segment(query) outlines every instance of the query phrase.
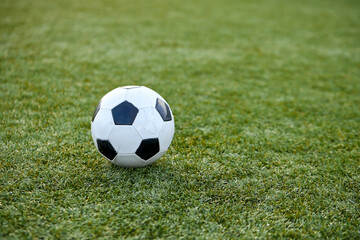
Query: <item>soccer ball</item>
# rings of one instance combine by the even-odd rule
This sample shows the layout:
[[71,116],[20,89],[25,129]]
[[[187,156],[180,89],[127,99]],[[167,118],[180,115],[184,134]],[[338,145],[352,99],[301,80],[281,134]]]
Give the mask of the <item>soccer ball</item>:
[[98,151],[107,159],[114,164],[125,167],[141,167],[149,165],[153,163],[164,155],[171,143],[174,133],[174,118],[170,108],[166,101],[156,92],[144,86],[128,86],[117,88],[106,94],[100,101],[94,112],[91,124],[91,132],[94,143]]

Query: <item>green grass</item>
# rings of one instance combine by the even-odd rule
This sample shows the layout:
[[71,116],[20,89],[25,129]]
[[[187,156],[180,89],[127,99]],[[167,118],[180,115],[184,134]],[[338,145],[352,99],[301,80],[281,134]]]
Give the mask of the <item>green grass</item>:
[[[81,0],[77,1],[1,0],[0,5],[0,98],[0,238],[18,239],[55,238],[122,238],[225,239],[248,238],[360,238],[360,2],[355,0],[271,1],[259,0],[167,1]],[[90,136],[90,119],[100,98],[111,89],[124,85],[145,85],[160,93],[169,103],[175,116],[176,133],[168,153],[152,166],[138,169],[125,169],[111,165],[96,150]]]

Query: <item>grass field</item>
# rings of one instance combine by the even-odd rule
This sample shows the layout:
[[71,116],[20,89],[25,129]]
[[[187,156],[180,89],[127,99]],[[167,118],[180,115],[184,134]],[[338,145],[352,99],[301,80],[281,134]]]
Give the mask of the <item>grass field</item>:
[[[24,0],[1,0],[0,5],[0,69],[1,73],[0,140],[0,238],[18,239],[55,238],[61,239],[126,238],[142,239],[163,238],[181,239],[292,238],[360,238],[360,2],[355,0],[272,0],[153,1],[95,0],[66,1]],[[125,169],[111,165],[97,152],[91,139],[90,120],[100,98],[111,89],[125,85],[145,85],[160,93],[169,103],[174,113],[176,130],[173,142],[166,155],[152,166],[138,169]]]

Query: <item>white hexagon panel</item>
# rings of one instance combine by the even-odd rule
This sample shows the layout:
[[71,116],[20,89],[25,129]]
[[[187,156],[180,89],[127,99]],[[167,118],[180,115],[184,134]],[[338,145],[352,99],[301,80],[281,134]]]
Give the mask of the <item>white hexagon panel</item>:
[[106,109],[102,109],[100,108],[97,113],[91,125],[91,129],[94,137],[97,139],[101,139],[103,140],[108,139],[110,133],[113,127],[114,127],[114,123],[111,111]]
[[118,125],[114,126],[109,136],[109,139],[114,148],[118,153],[127,154],[132,154],[137,150],[140,145],[142,141],[142,139],[139,135],[136,130],[133,126],[123,126]]
[[146,108],[140,109],[139,113],[139,117],[136,118],[133,124],[142,139],[155,138],[157,138],[164,123],[164,122],[161,117],[157,111],[154,107],[150,108]]
[[91,134],[95,145],[99,152],[108,160],[117,165],[125,167],[141,167],[149,165],[153,163],[163,156],[170,145],[174,134],[174,118],[168,103],[156,92],[148,88],[141,86],[127,86],[112,90],[102,98],[93,115],[91,126]]
[[167,121],[169,122],[164,122],[163,126],[159,134],[160,147],[160,151],[166,151],[170,145],[175,131],[174,121]]
[[127,90],[123,88],[116,88],[105,95],[101,100],[101,108],[110,110],[112,109],[120,103],[123,102],[127,93]]
[[[158,97],[162,97],[161,96],[152,90],[148,88],[144,87],[141,87],[137,88],[133,88],[129,89],[126,96],[126,100],[130,102],[135,106],[140,109],[142,108],[153,107],[156,105],[156,101]],[[138,97],[141,96],[141,98]]]
[[114,164],[125,167],[143,167],[150,164],[148,164],[148,163],[135,154],[118,154],[113,161]]

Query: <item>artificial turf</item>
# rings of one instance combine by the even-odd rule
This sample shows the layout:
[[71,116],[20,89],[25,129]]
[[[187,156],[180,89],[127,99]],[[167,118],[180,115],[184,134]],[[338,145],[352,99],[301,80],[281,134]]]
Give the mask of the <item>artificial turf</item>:
[[[1,0],[0,5],[0,69],[1,73],[0,140],[0,238],[18,239],[121,238],[226,239],[249,238],[360,238],[360,2],[353,0],[301,0],[186,1],[62,0]],[[97,152],[90,135],[90,120],[100,98],[111,89],[125,85],[144,85],[157,91],[169,102],[175,117],[176,132],[171,146],[166,155],[153,165],[145,168],[127,169],[111,165]]]

